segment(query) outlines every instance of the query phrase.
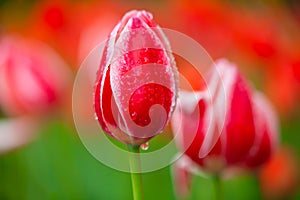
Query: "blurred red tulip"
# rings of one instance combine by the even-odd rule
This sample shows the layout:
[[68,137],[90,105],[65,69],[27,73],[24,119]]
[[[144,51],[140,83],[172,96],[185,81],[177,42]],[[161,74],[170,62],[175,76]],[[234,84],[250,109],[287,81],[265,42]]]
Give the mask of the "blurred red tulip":
[[265,96],[261,93],[257,92],[253,94],[252,99],[253,105],[256,136],[254,145],[251,148],[245,162],[248,167],[253,168],[258,167],[268,161],[276,147],[278,143],[278,136],[279,138],[278,129],[278,121],[276,113],[271,104]]
[[113,30],[108,39],[102,56],[95,89],[95,111],[101,126],[105,131],[113,137],[126,144],[139,145],[145,142],[163,130],[169,120],[175,105],[177,85],[177,71],[167,38],[159,27],[153,20],[151,14],[145,11],[131,11],[126,14]]
[[250,89],[246,82],[238,71],[237,67],[225,61],[220,61],[216,63],[225,89],[225,101],[227,106],[224,127],[222,131],[219,139],[216,145],[212,151],[209,156],[221,156],[219,155],[225,156],[226,164],[230,165],[238,162],[244,159],[246,153],[248,153],[249,149],[253,144],[255,136],[254,118],[251,100],[251,96],[252,94]]
[[198,160],[200,150],[205,136],[204,133],[209,128],[206,126],[210,121],[204,121],[204,119],[208,118],[207,107],[208,102],[206,101],[205,94],[200,92],[194,93],[192,92],[180,91],[178,96],[179,96],[178,104],[174,112],[172,119],[172,129],[174,134],[178,133],[180,136],[175,137],[177,144],[181,151],[184,151],[189,146],[188,152],[193,152],[196,154],[190,155],[194,161]]
[[281,147],[273,156],[263,167],[260,172],[259,176],[262,192],[265,199],[294,199],[292,198],[299,187],[299,161],[296,154],[290,148],[286,147]]
[[70,74],[65,64],[59,56],[48,47],[40,43],[26,40],[16,36],[5,36],[0,39],[0,106],[8,115],[33,114],[44,114],[45,111],[49,111],[64,95],[64,90],[68,84]]
[[[254,117],[252,109],[251,96],[251,92],[247,84],[240,74],[235,66],[225,60],[216,61],[216,69],[211,71],[208,85],[217,84],[216,88],[218,88],[215,92],[207,90],[208,95],[203,95],[196,101],[189,103],[189,107],[182,107],[182,111],[175,111],[174,116],[175,121],[172,123],[175,130],[178,129],[176,118],[181,118],[182,120],[181,130],[179,131],[182,135],[182,141],[178,141],[187,149],[185,153],[194,161],[209,171],[219,171],[228,166],[238,163],[244,159],[254,142],[255,136]],[[199,153],[202,147],[205,137],[207,137],[208,126],[211,126],[213,130],[210,134],[219,135],[215,132],[221,131],[221,135],[212,149],[206,157],[200,157]],[[196,135],[191,144],[184,141],[190,141],[191,133],[189,128],[195,125],[198,127]],[[218,111],[225,107],[225,121],[222,121],[222,115],[219,113],[211,113],[215,111],[211,107],[215,107]],[[195,120],[195,110],[199,110],[200,117]],[[225,92],[225,99],[219,99],[223,96],[219,96],[223,92]],[[222,91],[220,84],[224,84],[225,91]],[[185,93],[180,93],[184,96],[179,96],[180,98],[184,98]],[[195,109],[191,111],[188,111],[191,107]],[[209,93],[211,93],[211,99],[208,97]],[[207,118],[211,118],[211,120],[205,119]]]

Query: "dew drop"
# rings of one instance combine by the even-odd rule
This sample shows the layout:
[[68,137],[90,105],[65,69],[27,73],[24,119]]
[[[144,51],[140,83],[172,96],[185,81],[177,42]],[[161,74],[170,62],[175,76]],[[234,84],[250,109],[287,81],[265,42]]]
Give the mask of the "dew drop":
[[131,117],[134,122],[137,118],[137,112],[133,112],[132,114],[131,112]]
[[147,143],[140,144],[142,145],[140,146],[142,150],[144,150],[145,151],[149,149],[149,142],[145,142]]
[[144,119],[144,124],[149,124],[149,119]]
[[144,63],[145,63],[149,62],[149,58],[148,57],[144,57]]

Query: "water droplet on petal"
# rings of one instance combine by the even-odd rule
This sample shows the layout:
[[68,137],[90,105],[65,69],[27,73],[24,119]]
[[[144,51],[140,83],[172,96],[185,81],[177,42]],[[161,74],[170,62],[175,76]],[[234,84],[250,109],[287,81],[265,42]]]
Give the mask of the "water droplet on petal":
[[131,112],[131,117],[134,122],[137,118],[137,112],[133,112],[132,114]]
[[149,62],[149,58],[148,57],[144,57],[144,63],[148,63]]
[[146,150],[145,151],[149,149],[149,142],[145,142],[147,143],[140,144],[142,145],[140,146],[142,150]]

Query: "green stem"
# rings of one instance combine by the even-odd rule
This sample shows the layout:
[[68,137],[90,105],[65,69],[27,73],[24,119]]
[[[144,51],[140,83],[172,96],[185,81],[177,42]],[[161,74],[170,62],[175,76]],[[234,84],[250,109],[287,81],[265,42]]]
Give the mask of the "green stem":
[[213,181],[215,194],[215,198],[216,200],[220,200],[224,199],[221,197],[223,197],[222,195],[222,191],[221,178],[219,174],[217,174],[213,176]]
[[143,192],[142,177],[140,171],[141,171],[141,167],[139,153],[139,146],[127,145],[127,147],[130,153],[129,158],[131,174],[132,187],[134,200],[140,200],[144,199],[143,196]]

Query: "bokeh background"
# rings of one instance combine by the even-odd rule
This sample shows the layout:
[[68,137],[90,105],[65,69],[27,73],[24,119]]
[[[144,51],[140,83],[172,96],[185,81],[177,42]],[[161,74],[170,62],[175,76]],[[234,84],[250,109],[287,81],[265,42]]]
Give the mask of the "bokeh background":
[[[27,53],[38,58],[44,55],[46,60],[37,68],[42,71],[38,77],[50,78],[48,85],[58,80],[52,77],[62,77],[61,87],[53,100],[38,98],[32,108],[5,102],[7,90],[3,90],[4,84],[0,81],[1,101],[0,114],[0,199],[132,199],[131,183],[129,174],[110,169],[92,157],[82,144],[77,134],[72,117],[72,84],[79,66],[91,50],[106,37],[125,12],[134,9],[144,9],[153,13],[155,21],[162,27],[177,30],[195,39],[206,49],[213,59],[225,57],[239,66],[243,74],[253,83],[253,87],[264,92],[274,104],[280,119],[280,146],[273,158],[260,169],[254,172],[247,172],[223,181],[223,191],[224,199],[300,199],[299,175],[300,133],[300,2],[296,0],[278,0],[250,1],[234,0],[220,1],[214,0],[205,2],[171,0],[159,1],[125,1],[117,0],[109,1],[51,0],[41,1],[33,0],[23,1],[0,0],[0,42],[9,37],[15,47],[24,45]],[[172,181],[171,168],[167,167],[154,172],[143,174],[145,193],[145,199],[176,199]],[[3,70],[2,57],[9,51],[1,46],[0,51],[0,77],[3,81],[9,76],[22,79],[21,83],[15,84],[14,99],[24,99],[23,93],[34,95],[31,88],[26,84],[28,77],[17,71],[9,73]],[[213,197],[212,181],[196,175],[193,179],[191,199],[209,199]],[[179,62],[179,71],[189,78],[196,89],[199,80],[192,75],[194,71]],[[63,64],[58,64],[48,51],[41,51],[33,47],[30,42],[23,44],[23,40],[41,44],[58,57]],[[167,140],[170,131],[166,130],[165,136],[158,138],[154,143],[164,144]],[[17,50],[10,50],[10,56],[20,56]],[[54,69],[49,71],[47,65],[55,65]]]

